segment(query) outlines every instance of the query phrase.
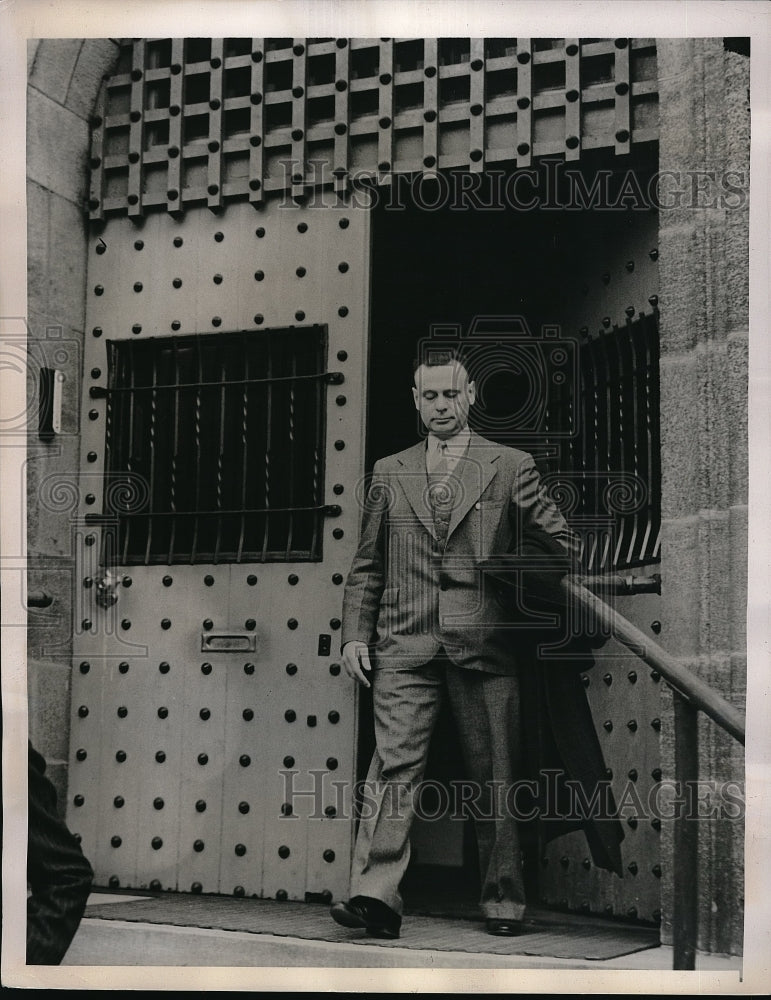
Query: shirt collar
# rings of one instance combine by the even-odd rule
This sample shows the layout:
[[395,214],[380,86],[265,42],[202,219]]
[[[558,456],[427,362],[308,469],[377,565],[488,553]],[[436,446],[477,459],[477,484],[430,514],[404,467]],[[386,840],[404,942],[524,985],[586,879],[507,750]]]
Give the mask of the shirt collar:
[[471,433],[470,429],[468,425],[449,438],[440,438],[431,432],[429,432],[427,440],[427,447],[433,454],[438,448],[441,441],[447,444],[447,452],[452,454],[454,457],[458,457],[466,451],[470,441]]

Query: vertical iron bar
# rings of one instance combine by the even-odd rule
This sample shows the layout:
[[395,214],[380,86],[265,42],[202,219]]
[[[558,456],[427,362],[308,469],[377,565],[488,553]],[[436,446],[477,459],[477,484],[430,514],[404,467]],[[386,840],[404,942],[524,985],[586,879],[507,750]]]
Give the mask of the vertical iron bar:
[[249,390],[248,381],[250,377],[249,355],[247,338],[247,334],[243,333],[241,338],[244,381],[242,400],[241,431],[242,464],[241,477],[241,508],[239,538],[236,557],[236,562],[241,563],[245,536],[246,518],[245,512],[248,471],[248,394]]
[[[117,404],[118,414],[125,404],[124,400],[114,401],[114,393],[108,393],[106,401],[103,474],[105,485],[109,485],[112,475],[112,468],[122,468],[122,464],[117,463],[113,466],[113,443],[112,439],[113,427],[113,406]],[[116,381],[115,365],[116,361],[116,352],[114,343],[107,342],[108,385],[111,389],[115,387]],[[119,521],[116,546],[116,554],[120,543],[121,527],[123,522]],[[108,513],[105,500],[103,500],[103,512]],[[119,428],[123,422],[119,419],[115,423]],[[119,442],[118,457],[119,463],[121,459]]]
[[[622,491],[624,478],[627,472],[626,449],[627,442],[624,430],[624,362],[621,342],[624,330],[615,325],[608,349],[610,373],[613,366],[610,360],[612,354],[615,370],[609,380],[609,396],[616,396],[614,406],[617,424],[614,434],[610,434],[608,443],[609,462],[617,467],[621,475]],[[618,565],[619,557],[626,533],[627,516],[623,511],[614,516],[614,523],[617,527],[618,533],[610,568],[614,568]],[[609,427],[612,427],[613,414],[609,412]]]
[[645,466],[645,478],[649,491],[648,502],[645,513],[646,525],[640,552],[641,559],[648,559],[652,553],[649,549],[653,526],[654,499],[652,489],[653,479],[651,405],[650,387],[651,373],[651,349],[647,317],[641,313],[638,333],[640,348],[640,356],[638,366],[638,392],[640,399],[640,423],[645,436],[643,459]]
[[273,337],[269,335],[266,341],[267,351],[267,381],[265,390],[266,396],[266,421],[264,495],[265,520],[261,561],[265,562],[269,544],[270,512],[270,474],[273,422],[272,417],[273,401],[272,397],[273,359]]
[[292,342],[292,354],[291,371],[293,379],[289,384],[289,407],[288,418],[289,452],[288,456],[289,470],[289,485],[287,507],[289,508],[285,559],[289,560],[292,547],[294,520],[294,508],[296,504],[295,489],[295,466],[297,459],[295,437],[295,397],[296,385],[294,378],[297,373],[297,344]]
[[[624,435],[627,451],[627,465],[631,470],[634,485],[642,481],[639,472],[639,439],[640,431],[638,422],[639,416],[637,402],[637,356],[635,335],[638,324],[628,317],[625,330],[626,335],[624,356],[626,365],[622,386],[622,404],[624,411]],[[625,562],[629,564],[634,561],[642,511],[633,510],[626,516],[631,529],[629,545],[626,553]]]
[[223,468],[225,444],[226,387],[226,362],[227,354],[224,348],[220,355],[220,394],[219,417],[219,434],[217,466],[216,495],[217,524],[213,558],[213,562],[217,565],[219,558],[219,552],[221,541],[223,500],[222,496],[223,480]]
[[641,476],[648,489],[648,501],[641,515],[644,519],[644,530],[639,552],[639,558],[644,561],[650,557],[649,546],[652,527],[654,501],[651,474],[651,434],[648,410],[650,403],[648,396],[648,369],[650,365],[650,351],[648,345],[648,323],[645,316],[641,314],[637,327],[637,358],[635,363],[637,407],[637,422],[638,434],[644,434],[640,449]]
[[155,479],[156,444],[155,444],[157,405],[157,348],[153,343],[151,352],[152,356],[152,377],[151,410],[149,436],[149,492],[150,516],[146,519],[147,529],[147,535],[146,539],[144,565],[149,565],[152,545],[154,501]]
[[[326,426],[324,408],[326,399],[325,384],[323,380],[319,379],[314,382],[313,389],[315,396],[315,417],[314,426],[317,430],[314,443],[312,491],[311,505],[318,507],[321,502],[321,489],[320,485],[321,459],[320,448],[324,447],[324,435]],[[313,529],[310,550],[310,558],[315,558],[318,545],[319,524],[322,517],[318,512],[313,512]],[[318,370],[323,370],[325,360],[324,343],[318,342],[316,354]]]
[[[136,364],[135,351],[127,354],[126,359],[129,370],[129,416],[128,420],[129,434],[126,465],[130,475],[134,474],[133,441],[134,437],[135,381],[135,368]],[[130,518],[125,518],[126,530],[122,563],[126,564],[128,557],[132,522]]]
[[649,495],[646,513],[647,523],[640,555],[643,559],[648,558],[653,554],[648,551],[654,528],[653,523],[655,501],[652,490],[654,482],[653,461],[653,453],[652,376],[653,355],[649,324],[643,313],[640,318],[641,334],[641,352],[642,358],[639,368],[639,374],[643,430],[645,434],[646,481],[649,487]]
[[[607,482],[609,482],[612,463],[611,443],[613,431],[612,420],[612,393],[610,355],[610,349],[608,343],[608,334],[601,338],[598,344],[601,350],[599,355],[602,367],[602,396],[603,404],[602,413],[604,434],[603,471],[607,476]],[[605,554],[609,550],[615,523],[609,517],[604,549]],[[598,570],[602,572],[608,569],[604,554]],[[606,517],[611,513],[606,506]]]
[[[599,473],[599,455],[600,401],[599,376],[597,358],[601,345],[599,341],[591,341],[587,345],[591,377],[590,391],[591,395],[591,422],[589,447],[584,454],[584,475],[587,485],[591,482],[591,488],[588,492],[591,500],[591,514],[595,520],[599,518],[599,511],[597,501],[597,473]],[[594,565],[594,554],[596,550],[596,541],[593,549],[587,569],[599,571],[599,567]]]
[[196,395],[194,425],[194,441],[196,454],[195,471],[194,506],[195,513],[193,527],[193,537],[191,545],[190,564],[194,564],[197,550],[199,523],[201,480],[201,384],[203,377],[200,338],[195,337],[197,369],[197,380],[199,384],[196,390]]
[[649,540],[651,536],[653,499],[649,458],[650,438],[647,423],[646,369],[647,361],[647,352],[645,340],[645,321],[642,317],[636,325],[635,334],[635,416],[637,460],[640,478],[645,485],[647,492],[645,508],[638,513],[638,529],[641,537],[637,549],[637,560],[644,563],[649,557]]
[[[172,441],[172,450],[170,466],[170,508],[172,512],[176,512],[176,476],[179,446],[179,427],[180,391],[178,387],[180,382],[178,344],[178,338],[172,337],[172,349],[174,361],[174,388],[173,392],[174,400],[174,407]],[[176,534],[177,519],[175,515],[171,520],[168,555],[168,563],[173,564],[175,538]]]
[[651,360],[649,374],[650,396],[649,415],[649,430],[651,462],[650,480],[655,490],[652,513],[656,540],[654,544],[653,556],[657,558],[660,539],[661,483],[660,435],[660,396],[659,373],[659,342],[657,312],[646,322]]
[[[579,425],[580,439],[577,456],[574,452],[572,471],[580,473],[580,505],[579,509],[585,518],[588,513],[588,478],[586,472],[590,438],[589,423],[589,406],[591,397],[590,393],[591,387],[589,377],[589,358],[591,346],[588,338],[581,344],[579,357],[580,375],[580,395],[576,402],[580,408]],[[587,548],[584,553],[583,564],[588,570],[588,563],[586,559]]]
[[698,912],[698,825],[690,795],[685,793],[689,783],[698,777],[698,710],[683,698],[673,688],[675,734],[675,778],[685,804],[679,815],[674,818],[674,890],[673,935],[673,970],[693,970],[695,966]]

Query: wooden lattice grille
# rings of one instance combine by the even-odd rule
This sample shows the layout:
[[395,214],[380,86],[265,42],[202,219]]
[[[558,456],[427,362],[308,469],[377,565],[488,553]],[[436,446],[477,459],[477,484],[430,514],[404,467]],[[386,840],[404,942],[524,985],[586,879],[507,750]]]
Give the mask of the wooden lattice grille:
[[259,206],[269,192],[285,192],[300,198],[323,186],[344,190],[358,178],[386,185],[394,173],[527,167],[543,156],[557,156],[573,162],[590,150],[607,150],[620,157],[658,138],[656,54],[654,39],[342,39],[138,39],[125,47],[117,73],[104,83],[101,111],[93,120],[89,214],[93,221],[115,212],[139,217],[151,209],[178,213],[195,203],[216,209],[231,199],[247,199]]

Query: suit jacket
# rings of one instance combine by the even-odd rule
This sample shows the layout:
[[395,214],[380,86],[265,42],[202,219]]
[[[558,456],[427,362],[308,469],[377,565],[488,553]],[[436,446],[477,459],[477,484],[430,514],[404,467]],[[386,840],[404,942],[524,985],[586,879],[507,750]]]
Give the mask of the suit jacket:
[[507,675],[516,671],[517,646],[508,611],[483,573],[480,565],[492,555],[509,552],[515,539],[529,526],[537,527],[557,539],[567,551],[576,552],[578,543],[555,504],[545,494],[533,458],[523,451],[495,444],[472,432],[466,458],[460,459],[453,472],[454,495],[445,546],[438,541],[428,489],[424,442],[376,462],[363,508],[360,541],[346,584],[343,605],[342,644],[355,639],[373,645],[375,666],[387,660],[416,666],[429,661],[442,646],[456,666]]

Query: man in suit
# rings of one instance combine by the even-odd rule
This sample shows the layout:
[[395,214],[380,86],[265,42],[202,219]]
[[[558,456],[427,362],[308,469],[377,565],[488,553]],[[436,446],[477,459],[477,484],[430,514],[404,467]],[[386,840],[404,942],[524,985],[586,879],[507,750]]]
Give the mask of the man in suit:
[[346,583],[343,606],[342,659],[347,675],[372,689],[376,746],[367,779],[369,809],[360,820],[352,866],[351,899],[333,904],[331,916],[346,927],[363,927],[374,936],[398,938],[403,904],[398,889],[410,858],[409,833],[414,811],[413,793],[423,778],[430,740],[445,688],[449,697],[467,774],[478,792],[476,828],[482,889],[480,903],[489,934],[515,934],[521,932],[525,901],[517,823],[508,810],[496,808],[495,789],[507,789],[522,776],[516,641],[492,587],[486,585],[479,565],[490,556],[508,552],[519,534],[529,526],[546,531],[573,552],[577,541],[553,502],[545,495],[533,458],[524,452],[492,443],[468,428],[469,411],[476,401],[476,387],[456,352],[429,352],[415,370],[414,403],[427,432],[426,441],[376,462],[363,511],[359,545]]

